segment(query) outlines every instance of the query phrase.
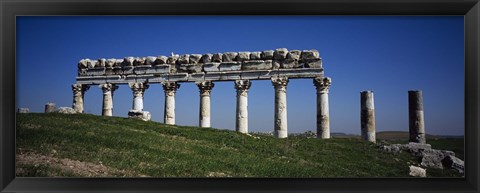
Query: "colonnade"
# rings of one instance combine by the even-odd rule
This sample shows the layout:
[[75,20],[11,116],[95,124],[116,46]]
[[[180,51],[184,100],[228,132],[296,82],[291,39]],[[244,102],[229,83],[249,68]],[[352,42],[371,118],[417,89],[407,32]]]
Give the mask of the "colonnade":
[[[274,136],[285,139],[288,135],[287,120],[287,102],[286,98],[287,90],[287,86],[289,81],[288,77],[272,77],[271,79],[275,94],[274,102],[275,106],[274,111]],[[317,125],[317,138],[325,139],[330,137],[329,111],[328,102],[328,93],[331,83],[331,79],[327,77],[318,77],[313,79],[313,83],[317,91]],[[248,91],[251,86],[251,80],[235,80],[236,98],[236,131],[242,133],[248,133]],[[213,81],[195,82],[199,89],[200,95],[199,122],[199,127],[211,127],[210,104],[211,93],[215,85]],[[175,125],[175,95],[180,86],[179,82],[171,82],[167,81],[162,83],[165,94],[164,119],[165,124]],[[103,101],[102,116],[112,116],[113,106],[113,97],[114,91],[119,88],[115,84],[108,83],[99,85],[103,92]],[[144,93],[150,86],[146,83],[137,82],[128,84],[132,91],[133,97],[132,109],[135,111],[143,111],[143,105]],[[75,84],[72,85],[73,95],[73,103],[72,108],[78,113],[83,113],[84,109],[83,104],[85,91],[89,89],[89,85]]]

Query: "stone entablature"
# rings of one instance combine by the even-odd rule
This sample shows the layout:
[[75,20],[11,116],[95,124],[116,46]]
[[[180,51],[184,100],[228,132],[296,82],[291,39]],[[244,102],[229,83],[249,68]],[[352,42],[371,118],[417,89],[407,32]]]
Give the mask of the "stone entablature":
[[167,81],[184,82],[215,81],[224,81],[242,79],[269,79],[276,76],[283,76],[291,78],[308,78],[317,77],[323,74],[322,61],[317,50],[288,50],[285,48],[281,48],[274,50],[268,50],[260,52],[230,52],[211,54],[192,54],[164,56],[152,57],[154,56],[142,57],[127,57],[123,59],[100,59],[96,60],[82,59],[78,64],[78,72],[77,83],[86,84],[123,83],[138,82],[162,82]]

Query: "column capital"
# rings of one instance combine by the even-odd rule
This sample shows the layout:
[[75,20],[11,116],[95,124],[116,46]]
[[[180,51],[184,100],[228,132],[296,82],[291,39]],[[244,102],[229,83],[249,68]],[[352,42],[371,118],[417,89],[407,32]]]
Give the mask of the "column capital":
[[328,93],[331,85],[331,78],[329,77],[317,77],[313,79],[313,83],[316,88],[318,93]]
[[148,86],[147,83],[137,82],[135,83],[129,83],[129,87],[130,87],[132,91],[134,96],[137,97],[142,97],[145,90],[149,88],[149,84]]
[[285,92],[286,92],[286,86],[288,85],[289,79],[286,77],[274,77],[276,78],[271,78],[272,84],[276,90],[276,91]]
[[73,84],[72,87],[72,91],[75,93],[83,93],[89,89],[90,87],[89,85],[79,84]]
[[203,81],[205,82],[200,82],[196,83],[198,87],[200,89],[200,93],[203,97],[203,95],[207,95],[209,96],[214,86],[214,83],[211,81]]
[[162,83],[162,84],[165,94],[172,94],[176,92],[176,90],[180,88],[180,84],[179,84],[176,82],[171,82],[170,81],[166,82]]
[[113,92],[119,88],[119,87],[114,84],[106,83],[108,84],[100,84],[99,87],[104,93],[112,91],[110,92]]

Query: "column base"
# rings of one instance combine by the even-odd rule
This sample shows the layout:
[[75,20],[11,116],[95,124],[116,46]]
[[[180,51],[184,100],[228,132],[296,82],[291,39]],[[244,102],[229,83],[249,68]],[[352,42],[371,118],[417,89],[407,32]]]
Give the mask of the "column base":
[[130,118],[144,120],[142,121],[147,121],[151,120],[151,116],[150,112],[146,111],[136,110],[130,110],[128,113],[128,117]]

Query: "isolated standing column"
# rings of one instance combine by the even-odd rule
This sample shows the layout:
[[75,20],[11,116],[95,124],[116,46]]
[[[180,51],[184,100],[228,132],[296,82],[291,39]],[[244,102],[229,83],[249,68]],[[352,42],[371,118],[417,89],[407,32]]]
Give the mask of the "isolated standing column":
[[362,139],[375,143],[376,141],[375,117],[374,108],[374,98],[373,91],[363,91],[359,94],[361,94],[361,135]]
[[289,79],[286,77],[279,77],[277,78],[273,78],[271,79],[275,90],[275,98],[274,121],[274,136],[278,138],[285,138],[288,136],[287,113],[286,89]]
[[112,116],[113,106],[113,94],[116,89],[118,89],[118,86],[112,84],[106,83],[108,84],[103,84],[99,85],[99,88],[101,88],[103,92],[103,99],[102,112],[102,116]]
[[145,84],[147,83],[142,83],[136,82],[138,83],[129,83],[129,87],[131,88],[133,95],[133,102],[132,109],[135,111],[139,111],[137,112],[143,111],[143,104],[144,94],[145,90],[149,88],[149,85]]
[[241,133],[248,133],[248,90],[251,86],[251,82],[248,80],[236,80],[235,83],[235,88],[237,93],[236,114],[236,131],[240,132]]
[[163,88],[165,93],[165,97],[164,116],[164,122],[165,124],[174,125],[175,123],[175,96],[176,90],[180,88],[180,84],[176,82],[166,82],[163,84]]
[[199,126],[202,127],[211,127],[210,120],[210,99],[211,91],[214,87],[214,83],[211,81],[205,81],[203,82],[197,83],[197,85],[200,91],[200,103],[199,122]]
[[411,90],[413,91],[408,91],[409,111],[409,134],[410,138],[409,141],[411,142],[422,143],[426,143],[425,134],[424,117],[423,104],[423,100],[422,91],[418,90]]
[[323,78],[321,77],[317,77],[313,79],[313,82],[316,88],[317,92],[317,111],[316,115],[317,121],[317,138],[326,139],[330,138],[330,134],[329,113],[329,102],[328,97],[329,89],[331,85],[331,79],[328,77]]
[[72,108],[78,113],[83,113],[84,111],[84,94],[90,87],[87,85],[78,84],[74,84],[72,85],[73,97],[73,101]]

